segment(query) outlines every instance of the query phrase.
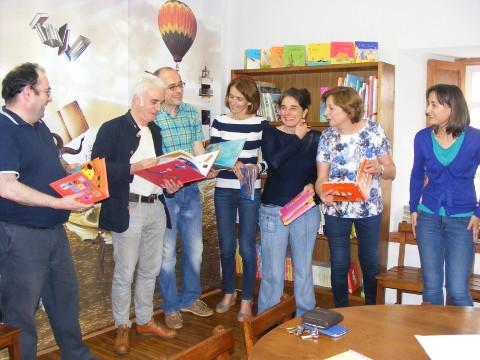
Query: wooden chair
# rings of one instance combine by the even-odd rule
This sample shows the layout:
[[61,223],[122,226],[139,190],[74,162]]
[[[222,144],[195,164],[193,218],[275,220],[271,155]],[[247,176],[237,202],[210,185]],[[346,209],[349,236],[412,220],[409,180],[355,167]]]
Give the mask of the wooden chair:
[[[404,266],[405,250],[406,245],[417,245],[416,240],[413,235],[411,224],[403,222],[399,224],[398,232],[390,232],[389,241],[399,243],[399,252],[397,260],[397,265],[377,275],[377,304],[384,304],[385,288],[397,289],[396,304],[402,304],[402,293],[423,294],[423,283],[422,279],[421,268],[408,266]],[[472,297],[474,301],[480,301],[480,275],[473,274],[473,267],[470,282],[470,289]],[[476,253],[480,253],[480,243],[476,244]],[[447,295],[447,305],[448,303],[448,293]]]
[[282,323],[294,317],[294,314],[296,310],[295,297],[285,294],[280,298],[280,303],[267,310],[254,318],[248,318],[244,320],[244,333],[247,357],[250,354],[254,345],[259,339],[262,336],[273,327]]
[[170,358],[172,360],[194,360],[203,359],[208,360],[212,359],[223,360],[230,360],[229,352],[234,346],[233,332],[231,329],[227,330],[221,325],[219,325],[214,328],[212,336],[201,342],[177,354]]
[[9,356],[9,360],[20,360],[20,341],[19,337],[21,330],[17,328],[0,323],[0,349],[8,348]]

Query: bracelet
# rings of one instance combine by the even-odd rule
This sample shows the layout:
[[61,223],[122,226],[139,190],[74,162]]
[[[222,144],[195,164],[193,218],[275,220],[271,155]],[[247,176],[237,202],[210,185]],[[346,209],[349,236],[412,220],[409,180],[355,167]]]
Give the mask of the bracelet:
[[384,167],[381,163],[380,165],[380,173],[379,175],[380,177],[384,175],[385,168]]

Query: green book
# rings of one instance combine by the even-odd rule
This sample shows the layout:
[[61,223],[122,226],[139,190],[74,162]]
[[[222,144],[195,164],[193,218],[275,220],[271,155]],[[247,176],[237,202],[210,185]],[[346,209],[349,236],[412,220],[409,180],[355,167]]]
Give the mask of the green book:
[[306,50],[305,45],[285,45],[284,48],[283,63],[285,67],[298,66],[305,66],[306,56]]

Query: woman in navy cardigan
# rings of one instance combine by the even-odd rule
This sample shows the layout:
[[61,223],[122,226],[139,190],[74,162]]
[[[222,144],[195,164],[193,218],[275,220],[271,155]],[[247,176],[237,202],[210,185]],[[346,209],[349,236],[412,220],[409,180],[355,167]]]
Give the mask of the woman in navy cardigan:
[[466,102],[460,89],[455,85],[438,84],[429,88],[426,93],[427,101],[426,117],[430,126],[416,133],[414,144],[414,161],[410,181],[410,209],[412,217],[412,227],[418,243],[423,277],[423,302],[439,305],[444,305],[443,285],[445,276],[447,295],[451,304],[459,306],[473,306],[468,284],[475,252],[475,243],[477,239],[480,210],[474,187],[474,177],[480,162],[480,131],[469,126],[470,118]]

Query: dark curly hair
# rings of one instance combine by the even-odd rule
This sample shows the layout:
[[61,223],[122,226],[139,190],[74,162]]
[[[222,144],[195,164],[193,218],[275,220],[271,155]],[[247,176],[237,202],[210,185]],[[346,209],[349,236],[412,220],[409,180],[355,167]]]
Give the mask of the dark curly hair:
[[15,97],[15,96],[23,90],[25,86],[30,86],[33,88],[37,83],[39,76],[38,71],[46,72],[38,64],[34,63],[27,62],[16,67],[8,73],[5,77],[2,82],[2,97],[5,101],[5,103],[11,102]]
[[301,89],[293,88],[293,87],[283,92],[278,102],[280,106],[282,102],[285,97],[291,97],[295,99],[303,110],[307,109],[310,106],[311,102],[311,96],[310,92],[306,89],[305,88]]

